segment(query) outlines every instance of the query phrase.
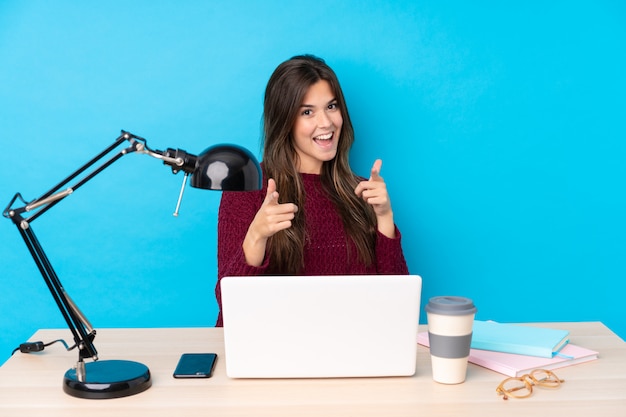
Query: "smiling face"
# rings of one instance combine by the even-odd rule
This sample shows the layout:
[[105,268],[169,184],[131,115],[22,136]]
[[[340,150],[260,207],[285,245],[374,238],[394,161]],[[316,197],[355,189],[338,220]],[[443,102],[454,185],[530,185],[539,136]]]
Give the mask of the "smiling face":
[[294,124],[292,133],[295,149],[299,159],[298,169],[299,173],[320,174],[323,162],[332,160],[336,156],[343,120],[336,98],[328,82],[324,80],[320,80],[311,86],[304,97]]

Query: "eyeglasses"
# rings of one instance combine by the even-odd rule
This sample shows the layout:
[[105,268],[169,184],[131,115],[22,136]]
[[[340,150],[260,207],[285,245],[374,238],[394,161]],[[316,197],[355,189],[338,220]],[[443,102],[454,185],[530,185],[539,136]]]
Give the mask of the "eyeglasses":
[[540,369],[536,369],[527,374],[517,377],[511,377],[504,380],[500,384],[496,389],[497,395],[502,395],[504,400],[506,400],[510,397],[519,398],[528,398],[532,393],[532,387],[535,386],[554,389],[559,387],[564,381],[551,371]]

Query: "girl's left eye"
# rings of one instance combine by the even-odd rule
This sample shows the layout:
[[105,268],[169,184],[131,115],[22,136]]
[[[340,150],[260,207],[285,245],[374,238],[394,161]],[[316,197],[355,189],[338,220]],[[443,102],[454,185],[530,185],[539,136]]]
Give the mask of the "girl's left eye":
[[329,110],[336,110],[338,108],[337,103],[331,103],[333,104],[329,104],[328,107]]

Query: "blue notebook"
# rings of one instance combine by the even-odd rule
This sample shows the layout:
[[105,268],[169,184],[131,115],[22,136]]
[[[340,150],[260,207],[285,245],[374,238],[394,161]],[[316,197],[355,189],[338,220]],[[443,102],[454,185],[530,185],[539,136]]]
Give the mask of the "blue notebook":
[[554,357],[569,341],[569,331],[547,328],[498,323],[491,321],[484,321],[474,320],[471,348],[476,349],[486,350],[549,358]]

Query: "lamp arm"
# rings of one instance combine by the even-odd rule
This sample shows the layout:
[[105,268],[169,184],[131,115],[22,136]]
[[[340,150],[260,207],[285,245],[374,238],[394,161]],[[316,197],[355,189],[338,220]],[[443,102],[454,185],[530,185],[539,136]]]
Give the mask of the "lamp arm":
[[[108,147],[56,185],[39,197],[29,202],[27,202],[25,206],[16,208],[11,207],[17,199],[23,200],[19,193],[14,197],[2,214],[10,219],[13,215],[31,211],[43,207],[42,209],[24,219],[30,223],[54,206],[59,202],[82,186],[109,166],[125,155],[136,151],[143,148],[142,141],[145,143],[143,139],[135,136],[127,132],[122,131],[121,135]],[[62,188],[66,187],[69,182],[75,179],[109,154],[127,140],[131,142],[131,147],[124,149],[83,178],[74,185],[59,192]]]
[[31,227],[23,227],[24,225],[29,226],[27,222],[18,220],[21,216],[18,214],[14,222],[18,222],[18,229],[48,288],[71,332],[75,343],[79,352],[79,362],[86,358],[98,359],[97,351],[93,343],[96,333],[87,320],[83,321],[85,317],[71,300],[65,291],[55,271]]

